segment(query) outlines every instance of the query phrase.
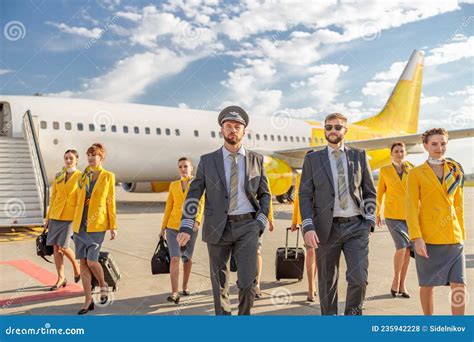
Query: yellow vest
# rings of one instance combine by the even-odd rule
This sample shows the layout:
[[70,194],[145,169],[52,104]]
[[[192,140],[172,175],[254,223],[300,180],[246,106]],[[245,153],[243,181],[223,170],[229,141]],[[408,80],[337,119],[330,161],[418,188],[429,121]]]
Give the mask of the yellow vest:
[[425,163],[411,170],[408,175],[407,186],[406,206],[407,212],[407,222],[409,233],[411,239],[422,237],[427,244],[450,244],[461,243],[465,240],[466,236],[464,225],[464,217],[463,188],[459,187],[450,195],[448,195],[444,178],[449,171],[448,167],[445,165],[444,172],[443,183],[440,182],[432,169],[426,161]]
[[[101,232],[103,231],[117,229],[116,218],[115,187],[115,176],[111,171],[102,170],[99,175],[92,192],[89,204],[87,220],[88,219],[87,232]],[[78,188],[77,193],[77,201],[73,223],[73,228],[74,232],[78,233],[80,228],[86,195],[86,188],[84,185],[82,189]]]

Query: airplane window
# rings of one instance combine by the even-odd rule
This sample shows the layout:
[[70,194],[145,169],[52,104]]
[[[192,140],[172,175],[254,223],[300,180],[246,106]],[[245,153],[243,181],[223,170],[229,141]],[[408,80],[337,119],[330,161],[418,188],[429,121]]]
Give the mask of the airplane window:
[[47,127],[47,122],[45,121],[41,121],[40,124],[41,129],[46,129]]
[[168,127],[166,130],[165,128],[165,133],[166,135],[170,135],[170,130]]
[[281,141],[282,140],[280,135],[277,136],[278,141]]
[[175,134],[176,136],[180,136],[180,130],[179,129],[175,129]]
[[72,126],[70,122],[66,122],[65,125],[65,129],[67,130],[71,130]]
[[95,127],[94,124],[89,124],[89,131],[95,131]]
[[134,132],[135,134],[139,134],[139,127],[135,126],[134,127]]
[[82,123],[78,123],[77,126],[78,131],[83,131],[84,128]]
[[268,139],[267,133],[266,135],[265,133],[263,137],[266,142]]
[[111,132],[115,132],[113,133],[117,132],[117,128],[116,125],[112,125],[111,128]]
[[156,133],[157,135],[161,135],[161,128],[156,128]]
[[320,138],[321,145],[322,144],[324,144],[324,142],[323,138]]
[[272,142],[273,141],[275,140],[274,135],[271,135],[270,137]]
[[250,141],[252,138],[251,134],[249,133],[248,132],[247,136]]
[[221,132],[219,132],[219,137],[222,138],[223,138],[223,136]]
[[59,122],[55,122],[57,121],[53,122],[53,129],[57,130],[58,128],[59,130]]
[[106,130],[106,125],[105,124],[101,124],[100,126],[100,130],[101,132],[105,132]]
[[304,137],[302,137],[302,142],[306,142],[306,138]]
[[145,127],[145,134],[150,134],[150,128],[149,127]]
[[129,131],[128,126],[123,126],[123,133],[128,133]]
[[296,137],[296,142],[300,142],[300,141],[299,137]]
[[211,137],[214,138],[216,137],[216,133],[213,131],[211,131]]
[[260,135],[258,134],[256,134],[256,139],[259,140],[260,140]]
[[289,141],[288,140],[288,137],[286,136],[283,137],[285,142]]
[[199,131],[198,130],[194,130],[194,135],[195,137],[199,137]]

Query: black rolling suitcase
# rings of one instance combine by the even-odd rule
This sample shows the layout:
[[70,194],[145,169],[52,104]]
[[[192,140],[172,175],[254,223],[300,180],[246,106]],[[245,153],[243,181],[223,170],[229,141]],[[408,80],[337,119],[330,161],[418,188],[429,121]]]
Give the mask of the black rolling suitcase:
[[[120,272],[116,263],[109,252],[101,252],[99,253],[99,257],[98,261],[101,265],[103,269],[105,282],[106,282],[110,288],[111,286],[114,293],[118,288],[117,284],[121,276]],[[92,275],[92,288],[99,286],[97,279]]]
[[298,279],[298,281],[302,280],[304,271],[305,259],[305,254],[303,248],[298,248],[299,237],[300,231],[296,231],[297,234],[296,247],[288,248],[288,234],[291,229],[287,228],[286,234],[286,238],[285,247],[277,248],[276,255],[275,264],[276,280],[285,279]]

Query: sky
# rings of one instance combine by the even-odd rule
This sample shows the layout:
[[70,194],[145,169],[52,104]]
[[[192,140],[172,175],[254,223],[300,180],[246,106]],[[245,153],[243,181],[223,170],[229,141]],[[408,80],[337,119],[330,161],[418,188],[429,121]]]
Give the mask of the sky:
[[[450,130],[474,127],[474,86],[473,82],[474,40],[474,1],[241,1],[195,0],[143,1],[101,0],[97,1],[23,0],[1,0],[0,5],[0,84],[0,95],[29,95],[40,93],[46,96],[76,97],[121,102],[128,102],[218,111],[228,104],[240,104],[252,115],[271,116],[283,111],[294,118],[320,120],[331,112],[338,111],[346,114],[351,122],[374,115],[381,110],[413,50],[420,49],[426,54],[420,111],[419,133],[431,127],[443,127]],[[462,163],[468,173],[474,172],[474,147],[472,138],[450,142],[448,155]],[[408,159],[421,164],[426,155],[416,155]]]

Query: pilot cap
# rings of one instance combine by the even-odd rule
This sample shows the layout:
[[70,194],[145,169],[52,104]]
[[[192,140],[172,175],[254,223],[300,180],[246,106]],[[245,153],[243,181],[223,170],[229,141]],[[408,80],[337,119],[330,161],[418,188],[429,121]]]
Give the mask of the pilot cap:
[[225,121],[236,121],[242,123],[245,127],[248,125],[249,121],[249,117],[245,110],[238,106],[228,106],[221,111],[218,116],[218,122],[221,127]]

